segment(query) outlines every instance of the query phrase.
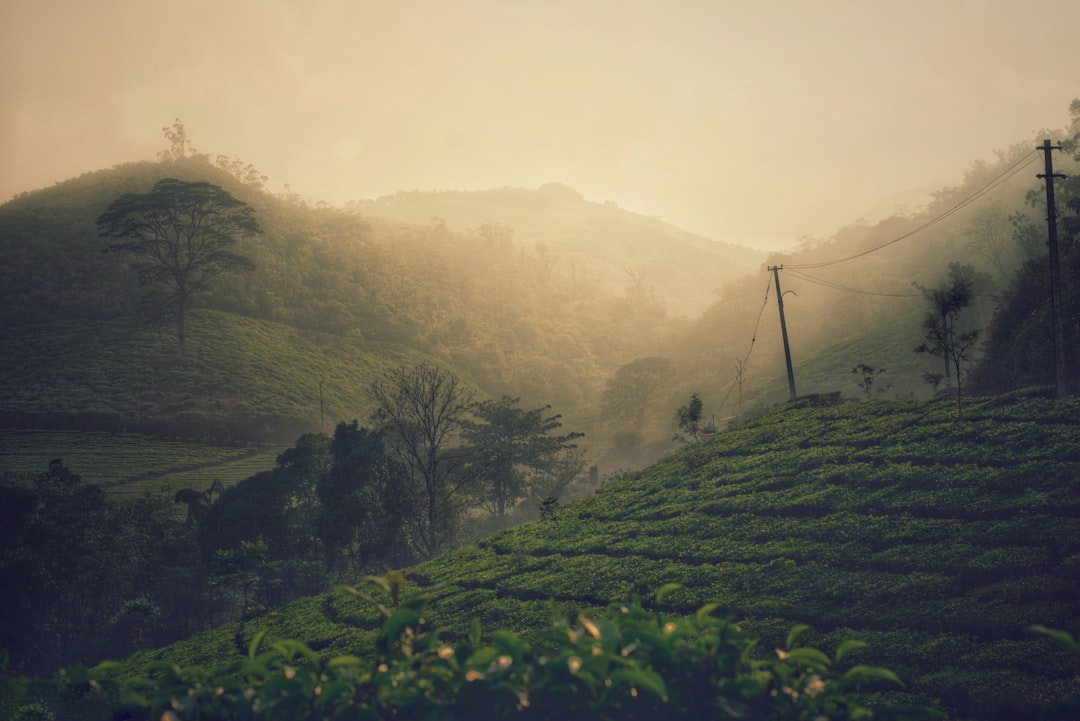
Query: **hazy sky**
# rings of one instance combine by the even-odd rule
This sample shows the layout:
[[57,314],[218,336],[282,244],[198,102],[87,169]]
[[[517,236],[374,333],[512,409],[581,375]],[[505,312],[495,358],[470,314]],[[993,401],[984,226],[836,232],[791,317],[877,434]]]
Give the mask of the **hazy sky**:
[[791,246],[801,234],[829,235],[895,194],[959,183],[971,162],[1068,122],[1068,104],[1080,94],[1080,1],[1068,0],[655,0],[0,0],[0,199],[121,162],[153,158],[165,145],[160,128],[181,117],[197,150],[240,157],[270,177],[269,187],[335,203],[408,189],[479,189],[564,182],[597,202],[607,200],[717,239],[764,247]]

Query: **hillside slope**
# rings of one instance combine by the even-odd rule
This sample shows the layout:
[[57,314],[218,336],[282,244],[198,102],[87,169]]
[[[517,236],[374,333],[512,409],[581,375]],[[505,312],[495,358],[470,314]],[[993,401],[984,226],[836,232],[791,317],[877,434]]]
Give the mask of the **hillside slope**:
[[6,335],[4,355],[10,360],[0,366],[0,417],[6,426],[151,433],[219,441],[235,439],[292,442],[299,434],[355,418],[367,420],[373,408],[367,397],[367,387],[389,369],[423,360],[425,354],[396,344],[378,343],[210,310],[192,312],[192,338],[186,359],[178,356],[171,342],[154,329],[125,322],[60,320],[51,323],[10,329]]
[[[83,428],[119,415],[131,421],[191,421],[202,436],[237,416],[272,418],[276,436],[291,442],[299,432],[317,427],[320,380],[324,381],[326,423],[366,416],[365,385],[383,369],[424,357],[452,369],[488,396],[519,395],[527,405],[550,404],[579,427],[590,422],[605,381],[623,362],[659,352],[672,321],[661,303],[641,287],[630,293],[624,268],[654,267],[660,258],[683,274],[675,287],[714,287],[719,279],[704,263],[672,252],[671,239],[686,236],[678,247],[709,255],[706,241],[634,214],[539,191],[507,191],[541,207],[530,215],[531,243],[510,237],[493,245],[485,233],[392,222],[304,204],[299,198],[275,196],[196,156],[169,162],[128,164],[75,178],[0,204],[0,385],[0,413],[8,427],[41,421],[54,427]],[[141,290],[125,258],[101,252],[108,242],[98,237],[95,219],[121,194],[148,191],[158,179],[169,177],[215,183],[253,208],[263,234],[238,240],[234,250],[254,261],[255,271],[226,277],[202,298],[191,320],[193,354],[187,360],[177,357],[174,326],[140,303]],[[630,244],[577,243],[588,259],[570,262],[544,250],[546,238],[632,237]],[[620,268],[618,282],[604,282],[598,266]],[[577,216],[561,210],[567,203],[581,207]],[[653,228],[635,236],[637,226]],[[742,272],[736,263],[724,272]]]
[[[890,666],[908,682],[909,698],[942,705],[957,719],[1034,719],[1036,705],[1069,692],[1074,663],[1051,643],[1024,630],[1032,623],[1074,629],[1080,610],[1080,443],[1080,401],[1049,401],[1038,391],[1003,398],[972,399],[961,422],[949,400],[923,403],[863,402],[816,408],[814,398],[789,404],[675,453],[643,471],[606,483],[594,496],[560,510],[557,522],[538,522],[500,532],[410,570],[417,591],[430,596],[429,624],[462,634],[473,616],[490,627],[530,632],[545,625],[549,598],[567,609],[597,609],[638,592],[646,597],[666,582],[684,585],[670,597],[671,609],[688,613],[711,601],[773,648],[794,623],[811,624],[814,644],[829,648],[852,636],[870,643],[855,661]],[[326,654],[369,648],[380,618],[376,608],[337,593],[296,603],[245,623],[233,624],[164,649],[137,654],[126,662],[128,670],[161,657],[183,664],[219,661],[244,652],[255,633],[302,639]]]
[[528,247],[540,247],[553,263],[593,279],[600,284],[618,290],[638,282],[658,296],[674,313],[695,316],[714,299],[716,290],[725,282],[756,271],[766,254],[743,246],[714,241],[608,203],[591,202],[572,189],[557,183],[550,183],[535,190],[508,188],[468,192],[400,192],[394,195],[350,203],[345,207],[368,218],[382,218],[419,225],[442,223],[455,232],[467,232],[493,224],[512,231],[514,241]]

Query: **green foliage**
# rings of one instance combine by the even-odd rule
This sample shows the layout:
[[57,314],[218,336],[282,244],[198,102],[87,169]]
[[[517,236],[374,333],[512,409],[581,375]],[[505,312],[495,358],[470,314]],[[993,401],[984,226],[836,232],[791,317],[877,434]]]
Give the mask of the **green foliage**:
[[235,447],[164,439],[131,434],[113,434],[101,432],[45,431],[5,429],[0,431],[0,453],[5,471],[20,475],[32,475],[58,457],[85,481],[100,486],[111,497],[136,498],[148,493],[187,487],[205,488],[217,479],[226,485],[232,485],[274,465],[274,459],[282,449],[276,446]]
[[[758,649],[787,648],[786,631],[797,624],[812,624],[801,645],[838,650],[852,638],[870,643],[876,661],[900,675],[907,686],[887,692],[889,702],[940,705],[955,719],[1003,720],[1035,719],[1046,700],[1074,694],[1075,664],[1065,651],[1022,630],[1031,623],[1070,629],[1080,613],[1074,584],[1080,563],[1080,512],[1075,471],[1080,408],[1074,400],[1051,402],[1045,390],[1036,389],[1006,397],[969,399],[960,425],[949,401],[780,407],[720,433],[709,444],[691,446],[642,471],[610,474],[594,497],[559,506],[557,523],[539,522],[501,531],[409,569],[430,600],[422,615],[449,640],[467,638],[472,617],[486,628],[506,629],[528,640],[546,631],[546,605],[553,598],[570,617],[603,618],[610,599],[643,595],[668,584],[662,607],[684,617],[710,602],[760,640]],[[167,659],[181,665],[221,664],[263,628],[271,638],[301,638],[317,649],[321,658],[372,653],[382,613],[363,599],[314,597],[297,601],[256,619],[203,634],[176,646],[135,656],[124,664],[128,675],[152,659]],[[844,664],[869,664],[864,649],[848,644]]]
[[[687,405],[679,407],[676,413],[676,425],[678,432],[672,440],[685,442],[698,439],[701,429],[700,424],[703,412],[703,403],[698,393],[693,393]],[[714,427],[710,431],[715,432]]]
[[658,357],[643,357],[620,366],[613,376],[607,380],[601,406],[601,416],[619,427],[631,429],[635,432],[640,432],[645,418],[651,406],[655,404],[664,388],[672,381],[673,367],[670,359]]
[[472,409],[477,421],[466,420],[461,438],[470,455],[467,473],[475,478],[471,490],[476,506],[498,516],[508,516],[525,497],[558,497],[582,470],[585,463],[574,442],[585,434],[573,432],[562,435],[553,435],[562,425],[558,414],[544,416],[551,408],[547,406],[527,411],[516,407],[521,399],[504,396],[499,401],[482,401]]
[[252,603],[258,601],[268,580],[268,573],[271,569],[268,563],[268,549],[263,542],[241,541],[239,548],[215,550],[213,554],[212,574],[213,582],[237,589],[243,594],[243,607],[246,613],[250,608]]
[[[226,272],[254,270],[254,264],[249,258],[229,250],[239,236],[251,236],[263,232],[254,218],[254,210],[218,186],[205,182],[186,182],[170,177],[157,182],[148,194],[125,194],[113,201],[96,222],[101,236],[119,241],[105,248],[103,252],[119,252],[139,257],[137,270],[141,286],[164,287],[164,307],[177,323],[177,336],[181,355],[185,352],[185,327],[186,315],[195,299],[209,290],[211,281]],[[183,149],[183,126],[178,122],[178,141]],[[153,293],[148,302],[161,303]]]
[[205,610],[204,601],[191,583],[198,560],[192,530],[177,519],[172,502],[163,496],[116,501],[97,486],[85,483],[59,460],[52,461],[47,470],[25,479],[13,476],[0,477],[0,571],[6,591],[0,596],[0,647],[11,650],[14,670],[23,673],[51,673],[58,665],[95,660],[107,655],[131,653],[132,648],[152,643],[166,643],[193,632],[191,621]]
[[[955,374],[957,405],[957,415],[962,417],[962,377],[980,334],[976,328],[962,331],[957,328],[958,315],[971,304],[974,295],[975,273],[974,268],[955,262],[949,264],[949,281],[934,289],[923,288],[923,293],[930,307],[925,316],[922,325],[926,339],[915,349],[917,353],[925,353],[944,360],[946,387],[950,385],[950,375]],[[932,377],[926,376],[929,383]]]
[[371,394],[378,406],[372,418],[384,429],[386,443],[409,476],[417,501],[412,507],[412,517],[418,553],[428,557],[436,555],[453,540],[468,477],[462,475],[468,454],[456,442],[473,407],[476,390],[465,385],[453,372],[427,363],[422,363],[413,369],[402,367],[389,373],[371,385]]
[[395,567],[408,563],[413,558],[406,527],[415,509],[416,498],[406,468],[387,454],[381,434],[360,427],[355,420],[350,424],[338,424],[330,445],[331,465],[320,474],[316,489],[319,505],[316,523],[327,566],[339,576],[346,571],[353,577],[373,566],[390,564]]
[[[305,430],[331,431],[319,421],[319,379],[325,379],[325,417],[330,424],[371,413],[366,387],[388,369],[428,360],[456,370],[494,399],[511,390],[531,404],[552,403],[579,427],[607,377],[627,358],[656,353],[659,329],[671,319],[635,313],[621,288],[597,281],[578,257],[566,258],[536,245],[537,229],[523,246],[516,226],[511,241],[494,243],[481,221],[455,229],[429,224],[430,213],[412,227],[305,205],[294,198],[277,198],[246,181],[250,173],[230,162],[222,169],[192,150],[176,125],[166,143],[186,146],[160,163],[134,163],[82,176],[0,205],[0,361],[0,413],[20,413],[15,423],[64,429],[116,427],[182,418],[201,425],[189,438],[223,425],[245,440],[290,441]],[[135,323],[139,290],[136,276],[102,253],[94,222],[118,195],[147,195],[163,177],[217,186],[254,210],[264,232],[256,240],[239,236],[232,250],[255,263],[255,270],[212,285],[187,322],[188,363],[178,363],[167,325]],[[573,237],[579,234],[552,206],[530,221]],[[660,232],[633,241],[644,249],[666,236]],[[598,205],[602,234],[612,214]],[[702,255],[716,255],[712,244],[697,239]],[[502,236],[511,234],[504,220],[492,225]]]
[[[646,609],[638,598],[610,605],[602,615],[567,614],[551,603],[551,622],[546,631],[528,639],[503,628],[484,634],[475,618],[466,637],[453,642],[424,623],[425,601],[420,595],[383,608],[386,617],[376,638],[374,657],[347,654],[324,659],[298,640],[268,641],[263,631],[251,639],[246,658],[213,668],[162,663],[149,665],[144,676],[118,681],[109,676],[110,667],[68,672],[67,684],[87,684],[98,693],[119,699],[133,718],[197,719],[372,718],[500,718],[695,719],[720,716],[762,719],[940,719],[945,715],[922,706],[866,705],[864,690],[903,685],[894,672],[878,667],[844,662],[845,655],[864,644],[852,641],[842,644],[832,657],[813,647],[795,645],[806,626],[792,628],[784,648],[762,656],[754,654],[755,640],[730,620],[718,616],[713,603],[686,617]],[[373,579],[387,592],[397,592],[401,578]],[[678,586],[669,583],[656,594],[658,603]]]

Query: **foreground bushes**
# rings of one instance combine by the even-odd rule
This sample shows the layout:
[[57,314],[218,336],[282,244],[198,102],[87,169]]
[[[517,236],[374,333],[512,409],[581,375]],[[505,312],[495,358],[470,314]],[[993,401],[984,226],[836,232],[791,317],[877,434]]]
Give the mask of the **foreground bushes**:
[[[254,638],[246,659],[215,668],[158,663],[147,668],[140,679],[110,680],[111,665],[66,671],[66,689],[114,716],[171,721],[206,719],[563,719],[587,718],[596,720],[741,718],[746,719],[938,719],[944,715],[924,707],[866,706],[864,691],[885,690],[903,685],[890,670],[844,662],[848,653],[866,645],[858,641],[843,642],[831,657],[817,649],[795,646],[806,626],[795,626],[788,635],[785,649],[753,657],[754,641],[733,623],[714,615],[715,606],[705,605],[692,617],[671,617],[643,608],[639,600],[610,606],[605,617],[571,619],[552,606],[552,625],[547,632],[527,641],[512,632],[498,629],[486,637],[475,620],[466,639],[447,639],[423,626],[424,599],[397,600],[403,578],[395,574],[375,580],[395,602],[382,608],[386,616],[373,657],[343,656],[323,660],[300,641],[264,642],[263,633]],[[676,586],[661,588],[657,601]]]

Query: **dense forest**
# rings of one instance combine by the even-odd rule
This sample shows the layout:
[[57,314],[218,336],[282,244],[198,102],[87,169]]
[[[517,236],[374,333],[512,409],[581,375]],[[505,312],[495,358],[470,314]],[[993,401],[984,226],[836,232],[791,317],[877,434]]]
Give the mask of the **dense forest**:
[[[0,574],[6,580],[1,641],[10,671],[47,677],[60,666],[94,662],[174,641],[227,622],[262,619],[293,600],[325,593],[337,583],[431,559],[497,528],[529,520],[555,524],[570,501],[596,491],[604,468],[604,488],[625,488],[631,473],[682,444],[697,448],[728,424],[735,430],[790,395],[776,304],[782,289],[797,395],[911,403],[948,395],[950,416],[962,423],[967,400],[1057,383],[1055,358],[1062,358],[1070,394],[1076,391],[1080,301],[1072,282],[1080,273],[1080,102],[1072,103],[1070,127],[1053,133],[1056,205],[1062,287],[1058,309],[1050,303],[1042,151],[1028,140],[970,168],[960,186],[940,190],[927,206],[872,224],[857,222],[826,239],[804,238],[795,250],[765,258],[688,234],[616,207],[591,203],[563,185],[459,194],[409,192],[335,209],[267,192],[259,172],[235,159],[194,154],[174,142],[158,161],[127,164],[20,195],[0,207],[0,421],[7,427],[150,434],[222,444],[290,443],[271,468],[229,487],[171,488],[135,499],[114,498],[59,459],[31,474],[0,470]],[[120,246],[124,230],[105,222],[120,200],[150,196],[166,179],[180,187],[216,188],[257,222],[227,244],[243,268],[203,287],[178,313],[152,294],[155,283]],[[683,450],[667,483],[680,483],[714,461]],[[1049,544],[1046,564],[1054,578],[1073,565],[1076,551]],[[523,562],[536,550],[511,544],[503,554]],[[1044,409],[1047,425],[1075,422]],[[618,599],[580,592],[592,604]],[[1056,606],[1053,616],[1030,623],[1067,621]]]

